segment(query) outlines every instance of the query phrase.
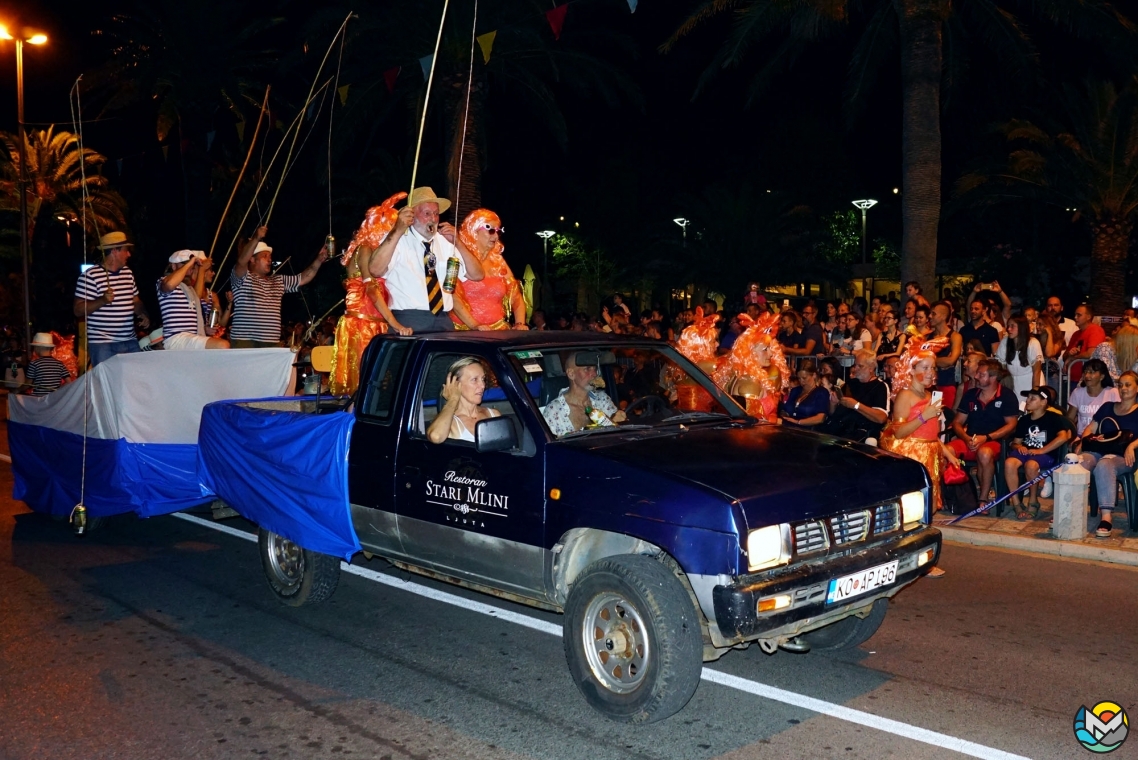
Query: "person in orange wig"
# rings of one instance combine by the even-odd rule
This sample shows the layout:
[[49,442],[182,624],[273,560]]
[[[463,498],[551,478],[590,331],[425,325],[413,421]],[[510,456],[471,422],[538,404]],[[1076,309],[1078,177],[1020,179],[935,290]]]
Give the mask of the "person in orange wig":
[[717,365],[713,378],[722,389],[731,394],[744,397],[748,414],[770,422],[776,422],[779,402],[788,386],[790,373],[781,347],[776,338],[779,327],[779,315],[764,313],[754,320],[746,314],[739,314],[738,319],[745,329],[734,343],[726,361]]
[[372,278],[368,273],[368,263],[374,250],[394,227],[398,212],[393,206],[407,196],[405,191],[392,196],[381,204],[368,209],[364,220],[340,259],[347,272],[345,303],[345,312],[338,321],[334,335],[335,346],[329,384],[331,392],[336,395],[349,395],[355,392],[359,381],[360,364],[364,350],[375,336],[387,332],[388,326],[401,335],[411,335],[411,329],[401,325],[391,312],[387,304],[388,297],[383,279]]
[[504,247],[499,238],[503,232],[499,216],[488,209],[480,208],[469,213],[459,228],[458,235],[464,246],[481,260],[484,276],[481,281],[465,280],[456,282],[454,305],[451,317],[458,329],[489,330],[527,330],[525,300],[519,284],[502,256]]

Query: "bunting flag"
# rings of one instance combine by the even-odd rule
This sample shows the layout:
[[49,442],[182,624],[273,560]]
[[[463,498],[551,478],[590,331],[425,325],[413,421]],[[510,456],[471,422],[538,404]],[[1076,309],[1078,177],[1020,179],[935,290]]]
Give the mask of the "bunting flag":
[[338,88],[337,91],[342,106],[346,106],[346,102],[348,97],[348,93],[350,85],[345,85]]
[[207,132],[206,135],[207,150],[208,152],[211,148],[216,135],[216,131],[212,131]]
[[626,0],[630,8],[630,13],[635,13],[638,4],[638,0]]
[[488,64],[497,31],[495,30],[477,37],[476,39],[481,49],[484,59],[484,63]]
[[545,13],[546,17],[556,40],[559,40],[566,15],[568,6],[567,4],[562,4]]
[[433,63],[434,54],[429,54],[419,59],[423,74],[424,80],[429,80],[431,70]]
[[393,68],[386,70],[383,75],[387,87],[390,93],[393,93],[396,85],[397,79],[401,71],[401,67],[393,67]]

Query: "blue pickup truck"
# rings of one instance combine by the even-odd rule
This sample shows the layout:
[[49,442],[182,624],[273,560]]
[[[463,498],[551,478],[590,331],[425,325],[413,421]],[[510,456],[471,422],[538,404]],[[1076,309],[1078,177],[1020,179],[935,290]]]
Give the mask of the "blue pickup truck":
[[[891,596],[935,567],[941,535],[927,524],[928,479],[920,464],[852,442],[756,421],[686,358],[664,343],[569,332],[468,333],[376,338],[364,355],[360,389],[353,399],[288,399],[215,403],[204,409],[200,434],[201,457],[215,493],[261,527],[260,550],[269,585],[283,602],[294,605],[324,600],[336,589],[341,559],[360,551],[416,573],[564,614],[564,647],[572,676],[588,703],[613,720],[649,723],[683,708],[698,686],[702,664],[755,642],[765,652],[850,648],[870,638],[882,623]],[[432,442],[427,433],[444,404],[441,391],[453,364],[474,359],[486,373],[480,406],[496,416],[477,422],[468,439]],[[562,416],[580,368],[588,368],[592,417],[575,423]],[[694,383],[707,392],[698,412],[677,402]]]

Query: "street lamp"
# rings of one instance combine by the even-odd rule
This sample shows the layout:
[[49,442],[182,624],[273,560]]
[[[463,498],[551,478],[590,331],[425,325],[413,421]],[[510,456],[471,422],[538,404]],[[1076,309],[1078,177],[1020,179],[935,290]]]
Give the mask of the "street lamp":
[[20,167],[19,186],[21,221],[21,254],[23,269],[25,312],[25,336],[27,350],[30,352],[32,319],[31,314],[29,260],[27,233],[28,228],[26,191],[28,178],[27,173],[26,139],[24,115],[23,60],[23,46],[25,42],[34,45],[41,45],[47,42],[46,35],[27,30],[15,38],[5,26],[0,25],[0,40],[15,40],[18,111],[18,132]]
[[867,264],[867,244],[866,233],[867,211],[879,202],[873,199],[865,199],[852,201],[852,205],[861,210],[861,233],[862,251],[863,255],[862,260],[862,264]]
[[683,232],[683,246],[686,247],[686,227],[691,223],[688,219],[681,217],[673,219],[673,222],[680,226]]
[[545,299],[546,289],[549,285],[548,280],[547,252],[548,246],[548,240],[556,233],[550,229],[536,232],[536,234],[543,239],[543,262],[542,285],[542,308],[546,308]]

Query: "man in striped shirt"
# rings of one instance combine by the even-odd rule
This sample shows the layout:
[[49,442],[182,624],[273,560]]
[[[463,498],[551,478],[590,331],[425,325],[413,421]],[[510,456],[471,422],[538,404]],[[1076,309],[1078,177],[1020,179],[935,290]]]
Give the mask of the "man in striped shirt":
[[77,318],[86,320],[89,357],[93,367],[117,354],[140,351],[134,325],[136,318],[141,329],[149,328],[149,318],[142,303],[132,272],[128,266],[132,245],[124,233],[116,231],[102,235],[98,248],[103,252],[103,263],[89,268],[79,276],[72,311]]
[[231,346],[226,340],[208,335],[202,309],[202,296],[205,285],[202,264],[207,260],[204,251],[179,250],[170,256],[166,274],[157,282],[157,294],[162,316],[164,350],[184,350],[227,349]]
[[231,274],[233,301],[233,313],[230,331],[231,347],[236,348],[256,348],[279,347],[281,343],[281,299],[284,293],[294,292],[311,281],[329,256],[327,248],[322,248],[313,262],[299,275],[272,275],[271,247],[263,242],[268,229],[262,225],[255,233],[238,257]]
[[41,332],[35,334],[31,343],[33,358],[26,370],[26,381],[30,388],[29,394],[35,396],[44,396],[56,390],[63,384],[71,380],[70,372],[61,361],[53,357],[54,344],[51,333]]

